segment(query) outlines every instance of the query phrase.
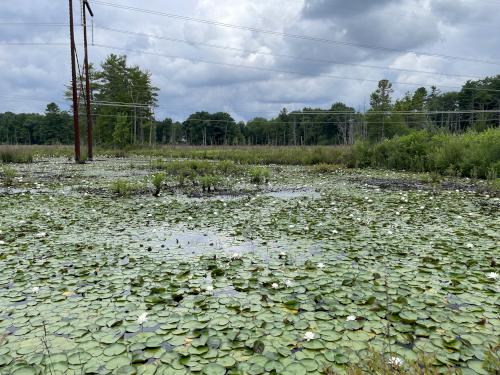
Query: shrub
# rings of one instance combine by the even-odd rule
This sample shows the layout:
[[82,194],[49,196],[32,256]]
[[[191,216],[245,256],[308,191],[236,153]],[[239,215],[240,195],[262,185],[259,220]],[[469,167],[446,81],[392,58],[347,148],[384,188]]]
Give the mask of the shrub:
[[3,182],[4,186],[8,187],[13,185],[15,177],[16,177],[16,170],[13,168],[8,166],[4,166],[2,170],[2,174]]
[[250,172],[251,182],[257,184],[266,183],[269,181],[270,173],[269,169],[264,167],[255,167],[250,170]]
[[374,144],[370,144],[366,142],[358,142],[346,153],[345,162],[349,167],[370,167],[412,171],[417,172],[431,171],[444,175],[478,178],[487,178],[495,173],[500,174],[500,129],[491,129],[482,133],[470,132],[461,135],[439,134],[433,134],[428,131],[419,131]]

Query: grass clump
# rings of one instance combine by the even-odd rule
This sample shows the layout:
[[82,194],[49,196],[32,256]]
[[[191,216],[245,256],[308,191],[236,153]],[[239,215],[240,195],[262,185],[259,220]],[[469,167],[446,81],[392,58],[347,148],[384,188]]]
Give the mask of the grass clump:
[[341,169],[341,166],[334,164],[323,163],[319,163],[311,167],[311,172],[317,174],[333,173]]
[[0,151],[0,161],[4,163],[32,163],[34,159],[33,152],[27,148],[23,147],[9,146],[4,146]]
[[256,184],[260,184],[269,182],[270,175],[270,171],[268,168],[262,167],[254,167],[250,169],[250,172],[251,182]]
[[158,172],[160,173],[153,174],[151,178],[151,182],[152,182],[154,189],[153,194],[156,198],[157,197],[159,196],[163,185],[166,179],[166,174],[162,172]]
[[11,167],[5,165],[2,169],[2,173],[3,185],[7,187],[9,187],[13,185],[17,173],[15,169]]
[[204,175],[206,176],[202,176],[199,180],[203,192],[208,192],[213,191],[218,189],[222,182],[222,178],[220,176],[216,175]]
[[152,169],[159,170],[168,175],[174,177],[177,181],[179,187],[184,187],[189,183],[194,187],[201,187],[203,192],[209,192],[217,189],[232,177],[238,176],[244,174],[245,170],[242,166],[230,160],[224,160],[219,162],[215,162],[207,160],[188,160],[166,161],[159,159],[151,163]]
[[116,195],[122,197],[130,196],[130,195],[134,194],[142,189],[142,187],[140,184],[134,183],[123,179],[119,179],[114,181],[111,183],[111,192]]

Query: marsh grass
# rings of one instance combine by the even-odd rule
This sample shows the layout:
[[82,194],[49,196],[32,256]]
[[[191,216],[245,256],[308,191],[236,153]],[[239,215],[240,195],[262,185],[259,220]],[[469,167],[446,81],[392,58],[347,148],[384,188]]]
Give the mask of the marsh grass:
[[163,172],[158,172],[160,173],[153,174],[151,178],[151,182],[152,182],[154,189],[153,194],[156,198],[157,197],[159,196],[164,183],[166,179],[166,174]]
[[0,161],[4,163],[32,163],[34,159],[34,154],[28,149],[23,147],[9,146],[1,146],[0,151]]
[[336,164],[332,164],[324,163],[322,162],[311,167],[310,171],[313,173],[318,174],[333,173],[343,168],[342,167],[342,166]]
[[2,174],[3,184],[4,186],[9,187],[13,185],[15,180],[16,175],[17,173],[15,169],[9,166],[5,165],[4,167],[3,165],[1,176]]
[[110,188],[112,193],[118,196],[123,197],[127,197],[137,193],[143,190],[144,188],[142,184],[131,182],[123,179],[119,179],[112,182]]
[[260,184],[269,182],[270,176],[270,171],[268,168],[262,167],[255,167],[251,168],[249,173],[250,175],[251,182],[256,184]]
[[[190,167],[198,176],[209,174],[205,169],[218,169],[220,175],[235,174],[244,165],[301,165],[305,166],[326,165],[339,165],[350,168],[372,168],[409,171],[414,172],[434,172],[441,175],[456,176],[495,180],[500,174],[500,127],[479,133],[473,131],[457,135],[427,131],[416,131],[404,136],[394,138],[377,143],[358,141],[352,146],[186,146],[130,147],[123,149],[96,148],[96,154],[109,157],[124,157],[130,155],[145,156],[153,158],[184,159],[195,159]],[[31,162],[35,157],[46,156],[65,156],[72,159],[72,146],[0,146],[0,160],[7,162]],[[170,168],[174,169],[182,165],[169,165],[172,163],[158,162],[157,167],[165,167],[168,174]],[[206,164],[207,161],[219,161],[219,163]]]
[[216,190],[221,186],[222,182],[222,177],[217,175],[206,175],[201,177],[200,176],[199,182],[202,188],[203,193],[204,192],[210,192]]
[[206,160],[180,160],[166,161],[162,159],[156,159],[151,162],[151,168],[167,175],[171,176],[176,179],[179,187],[186,187],[189,182],[192,187],[199,188],[204,192],[210,192],[218,189],[223,186],[227,186],[231,185],[230,181],[237,177],[245,174],[246,168],[230,160],[225,160],[218,162]]

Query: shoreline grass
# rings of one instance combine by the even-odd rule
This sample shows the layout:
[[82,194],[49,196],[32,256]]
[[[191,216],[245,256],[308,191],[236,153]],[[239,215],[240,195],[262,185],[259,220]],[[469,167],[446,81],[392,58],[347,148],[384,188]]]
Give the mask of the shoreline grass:
[[[96,154],[101,157],[123,157],[131,155],[158,158],[227,161],[247,165],[289,165],[318,166],[318,170],[328,171],[339,166],[350,168],[370,168],[418,172],[428,172],[446,176],[478,178],[496,182],[500,176],[500,128],[479,133],[471,132],[459,135],[435,134],[428,131],[421,131],[373,144],[359,141],[352,146],[196,146],[180,145],[140,146],[117,149],[97,147]],[[5,163],[30,162],[42,157],[65,157],[72,158],[72,146],[10,146],[0,145],[0,160]]]

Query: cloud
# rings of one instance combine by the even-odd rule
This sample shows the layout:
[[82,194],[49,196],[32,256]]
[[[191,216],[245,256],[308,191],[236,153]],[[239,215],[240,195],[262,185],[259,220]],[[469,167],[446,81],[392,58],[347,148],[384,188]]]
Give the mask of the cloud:
[[[496,44],[495,16],[500,8],[491,1],[453,0],[350,0],[275,0],[271,1],[233,0],[187,0],[180,2],[115,0],[120,4],[283,33],[321,38],[339,42],[317,42],[298,37],[294,38],[164,17],[94,4],[95,26],[93,33],[95,43],[118,48],[90,47],[90,56],[93,63],[99,66],[109,53],[127,54],[129,62],[151,72],[153,83],[161,89],[157,113],[158,117],[171,116],[180,121],[196,110],[228,110],[238,119],[247,119],[259,115],[269,117],[286,105],[291,110],[308,107],[330,107],[333,102],[341,101],[358,109],[363,109],[378,80],[386,78],[396,82],[410,82],[416,85],[393,84],[396,96],[424,84],[460,86],[466,79],[370,68],[366,65],[480,76],[498,74],[498,66],[446,59],[396,51],[401,50],[427,51],[435,54],[475,57],[496,61],[500,60],[500,50],[491,47]],[[64,86],[70,81],[69,46],[0,46],[0,111],[43,111],[47,102],[57,101],[63,105]],[[54,27],[1,25],[1,22],[51,22],[66,23],[68,16],[67,2],[18,0],[0,2],[0,42],[68,42],[68,27]],[[184,40],[185,43],[114,32],[98,28],[105,27]],[[197,44],[206,43],[223,47],[213,48]],[[81,29],[77,28],[77,42],[81,42]],[[362,48],[359,45],[395,49]],[[79,15],[75,4],[75,20],[79,22]],[[82,52],[79,45],[79,59],[81,64]],[[357,46],[342,45],[343,41]],[[337,79],[333,77],[346,77],[354,79]],[[125,52],[119,48],[137,51]]]
[[397,3],[401,0],[380,0],[376,1],[370,0],[352,0],[348,1],[338,0],[306,0],[303,9],[303,13],[306,18],[319,19],[335,19],[356,16],[362,13],[364,14],[378,8],[382,8],[391,3]]

